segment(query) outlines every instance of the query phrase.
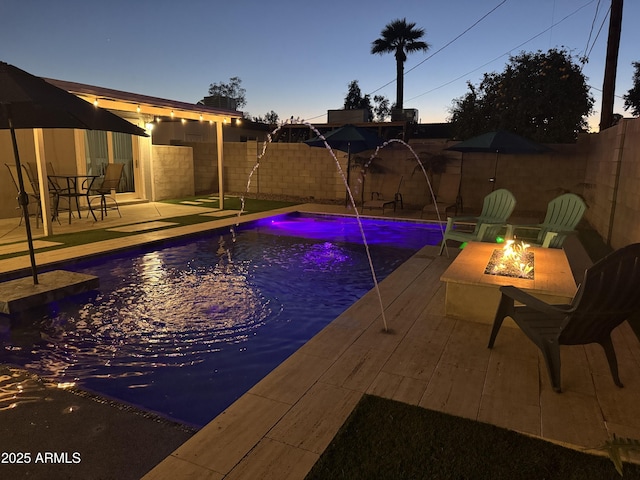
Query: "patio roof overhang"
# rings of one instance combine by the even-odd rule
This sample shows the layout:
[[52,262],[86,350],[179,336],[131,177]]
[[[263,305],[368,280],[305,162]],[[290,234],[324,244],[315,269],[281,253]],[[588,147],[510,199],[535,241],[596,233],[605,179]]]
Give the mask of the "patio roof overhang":
[[188,120],[216,123],[228,123],[235,119],[241,119],[244,114],[240,111],[211,107],[200,104],[195,104],[149,96],[84,84],[46,78],[45,80],[80,97],[89,102],[112,111],[128,118],[137,118],[146,122],[159,119]]

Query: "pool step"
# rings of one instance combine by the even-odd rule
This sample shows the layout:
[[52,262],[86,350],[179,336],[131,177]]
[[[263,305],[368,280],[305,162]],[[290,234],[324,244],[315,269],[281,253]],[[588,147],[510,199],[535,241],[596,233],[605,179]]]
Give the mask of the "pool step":
[[9,314],[18,313],[59,300],[66,297],[96,289],[99,287],[99,278],[95,276],[62,270],[55,270],[38,275],[38,284],[34,285],[32,276],[0,283],[0,313]]

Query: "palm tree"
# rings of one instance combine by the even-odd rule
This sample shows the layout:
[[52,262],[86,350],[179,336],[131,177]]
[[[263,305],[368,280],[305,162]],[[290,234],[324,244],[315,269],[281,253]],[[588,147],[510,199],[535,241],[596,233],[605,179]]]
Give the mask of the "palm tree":
[[403,110],[403,87],[404,63],[407,58],[407,54],[419,51],[427,51],[430,46],[425,42],[418,40],[425,35],[424,29],[416,28],[416,23],[407,23],[406,18],[395,20],[385,26],[381,33],[381,38],[375,40],[372,44],[371,53],[376,54],[395,53],[397,72],[397,95],[395,109]]

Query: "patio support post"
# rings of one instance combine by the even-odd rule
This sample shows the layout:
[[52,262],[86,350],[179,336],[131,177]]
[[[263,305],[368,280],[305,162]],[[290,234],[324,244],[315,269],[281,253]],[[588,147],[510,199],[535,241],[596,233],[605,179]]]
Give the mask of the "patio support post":
[[224,166],[223,157],[223,126],[221,121],[216,121],[216,137],[217,159],[218,180],[219,198],[219,207],[222,211],[224,208],[224,187],[223,170]]
[[43,130],[40,127],[33,130],[34,137],[35,155],[38,179],[37,178],[40,195],[43,228],[45,237],[53,234],[51,207],[49,193],[49,189],[45,158]]

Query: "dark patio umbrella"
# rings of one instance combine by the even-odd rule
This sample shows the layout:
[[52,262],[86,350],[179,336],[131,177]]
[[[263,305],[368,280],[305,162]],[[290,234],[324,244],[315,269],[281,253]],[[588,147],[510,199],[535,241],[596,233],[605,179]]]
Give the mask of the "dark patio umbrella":
[[146,136],[144,130],[108,111],[97,107],[62,89],[7,63],[0,62],[0,129],[10,129],[19,186],[18,201],[24,217],[34,284],[38,284],[37,271],[28,211],[28,197],[25,191],[15,131],[17,129],[50,128],[67,128],[111,131]]
[[496,158],[493,178],[491,180],[493,184],[492,191],[495,187],[498,162],[498,156],[500,153],[507,154],[540,154],[552,151],[549,147],[539,144],[521,136],[504,130],[499,130],[479,135],[466,140],[446,149],[466,153],[474,152],[483,153],[496,153]]
[[347,170],[347,183],[349,185],[351,161],[351,154],[359,153],[367,150],[371,150],[383,145],[386,142],[376,134],[368,129],[359,127],[349,124],[322,135],[312,138],[304,142],[308,145],[314,147],[326,147],[327,143],[332,149],[336,149],[347,153],[348,157]]

